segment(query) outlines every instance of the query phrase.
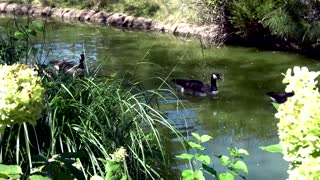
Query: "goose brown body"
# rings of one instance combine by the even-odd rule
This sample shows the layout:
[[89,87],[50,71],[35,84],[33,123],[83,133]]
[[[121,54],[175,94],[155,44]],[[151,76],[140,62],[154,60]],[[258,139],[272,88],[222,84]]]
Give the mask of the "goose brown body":
[[83,73],[84,69],[84,64],[85,58],[84,54],[81,54],[80,57],[79,63],[63,61],[51,61],[50,64],[53,64],[55,69],[58,71],[63,71],[67,73],[70,73],[74,75],[77,73]]

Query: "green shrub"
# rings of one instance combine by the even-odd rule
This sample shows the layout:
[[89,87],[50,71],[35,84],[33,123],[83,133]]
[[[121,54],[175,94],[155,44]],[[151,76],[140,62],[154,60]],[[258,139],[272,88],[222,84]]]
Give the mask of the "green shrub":
[[160,8],[158,4],[153,1],[143,0],[136,1],[134,0],[124,0],[120,3],[114,4],[114,7],[116,11],[118,11],[126,13],[130,15],[137,16],[151,17],[156,14],[159,9]]
[[319,19],[313,15],[318,13],[317,7],[319,6],[319,2],[315,1],[311,1],[308,3],[302,1],[292,0],[288,1],[282,0],[278,1],[272,0],[235,0],[230,5],[230,20],[233,26],[237,29],[237,33],[244,38],[250,37],[254,37],[258,35],[262,37],[269,34],[283,39],[284,40],[292,40],[299,43],[315,43],[320,35],[319,31],[320,27]]
[[0,38],[0,64],[5,64],[10,65],[16,63],[24,63],[28,64],[31,63],[35,63],[36,59],[32,55],[38,54],[42,49],[35,46],[37,40],[40,35],[45,33],[45,29],[43,24],[32,20],[28,16],[27,23],[23,23],[17,22],[19,21],[15,19],[7,23],[7,27],[3,29],[5,33]]
[[193,0],[195,1],[191,1],[190,4],[191,8],[195,9],[196,14],[197,18],[194,19],[197,19],[200,23],[209,24],[214,23],[218,23],[219,19],[224,18],[224,10],[223,8],[228,5],[228,1],[226,0]]
[[276,5],[276,1],[272,0],[234,0],[230,5],[230,20],[234,28],[236,28],[238,34],[244,38],[246,38],[250,36],[254,36],[259,35],[263,36],[266,32],[265,28],[262,23],[262,19],[266,16],[266,14],[270,13],[275,9]]

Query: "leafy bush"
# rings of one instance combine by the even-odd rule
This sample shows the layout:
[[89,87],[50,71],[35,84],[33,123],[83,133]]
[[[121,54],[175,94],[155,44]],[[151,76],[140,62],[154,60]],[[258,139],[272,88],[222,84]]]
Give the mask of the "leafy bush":
[[221,20],[225,18],[224,10],[226,10],[224,8],[229,5],[229,0],[192,0],[190,3],[191,8],[194,8],[196,13],[197,18],[194,18],[200,21],[201,23],[208,24],[214,23],[219,24]]
[[151,2],[147,0],[148,1],[144,1],[126,0],[124,2],[124,12],[129,14],[132,15],[137,16],[141,16],[152,17],[159,9],[160,8],[159,5],[151,1]]
[[241,36],[245,38],[249,37],[250,36],[258,36],[256,35],[262,36],[266,34],[266,30],[262,23],[262,19],[264,18],[266,14],[270,13],[274,10],[276,6],[276,2],[273,0],[234,0],[233,3],[230,3],[230,20],[234,28],[236,28],[238,32],[237,33]]
[[320,29],[319,16],[315,16],[315,14],[319,14],[318,10],[319,2],[315,1],[299,1],[295,0],[289,1],[282,0],[278,1],[272,0],[235,0],[230,5],[230,13],[231,11],[230,19],[234,27],[238,30],[238,34],[245,38],[259,35],[261,36],[274,35],[283,39],[284,40],[292,40],[301,43],[308,42],[315,43],[320,36],[319,29]]
[[[31,56],[37,54],[39,55],[39,51],[43,50],[35,46],[35,42],[41,33],[45,33],[45,29],[43,24],[35,21],[31,21],[29,16],[26,23],[20,23],[15,19],[7,23],[7,27],[3,31],[7,33],[0,36],[0,64],[5,64],[10,65],[16,63],[24,63],[28,64],[31,63],[35,63]],[[30,62],[31,58],[33,62]]]

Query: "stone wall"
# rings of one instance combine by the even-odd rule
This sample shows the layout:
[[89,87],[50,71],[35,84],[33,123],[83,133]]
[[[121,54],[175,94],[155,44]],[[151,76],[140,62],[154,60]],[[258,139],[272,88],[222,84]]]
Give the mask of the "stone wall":
[[221,31],[218,25],[204,26],[200,26],[192,24],[180,23],[166,23],[142,17],[136,17],[121,13],[112,13],[90,10],[81,10],[66,8],[68,9],[56,8],[44,7],[32,5],[26,5],[6,3],[0,3],[0,13],[9,13],[19,15],[23,15],[38,16],[59,18],[67,20],[75,20],[82,21],[99,23],[113,26],[117,27],[134,29],[148,31],[154,31],[159,32],[170,33],[176,35],[188,37],[192,36],[199,37],[214,43],[223,43],[226,38],[226,34]]

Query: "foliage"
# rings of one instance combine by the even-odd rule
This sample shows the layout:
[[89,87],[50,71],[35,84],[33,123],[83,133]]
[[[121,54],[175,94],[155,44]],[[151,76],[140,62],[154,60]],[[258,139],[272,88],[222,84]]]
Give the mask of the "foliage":
[[320,116],[319,112],[320,104],[320,96],[317,86],[316,88],[317,81],[315,80],[320,74],[320,72],[309,71],[305,66],[301,68],[296,66],[292,69],[288,69],[283,80],[283,83],[287,84],[285,91],[290,92],[294,91],[295,95],[286,101],[286,103],[279,105],[278,111],[275,116],[280,120],[278,124],[278,132],[280,140],[280,144],[283,150],[284,159],[291,162],[289,173],[289,179],[318,179],[320,172],[320,166],[319,162],[320,156],[319,152],[320,140]]
[[131,15],[138,16],[152,17],[159,9],[160,8],[158,4],[152,1],[148,0],[143,0],[139,1],[133,0],[124,0],[123,4],[122,2],[121,5],[121,11]]
[[276,1],[272,0],[234,0],[230,5],[230,20],[234,28],[236,28],[238,32],[237,33],[241,36],[245,38],[249,37],[250,36],[263,35],[267,32],[265,32],[265,28],[262,23],[262,20],[266,14],[271,12],[275,9],[276,5]]
[[272,144],[274,145],[265,146],[261,146],[260,149],[270,152],[275,153],[282,153],[283,150],[280,144]]
[[0,93],[0,101],[1,105],[0,112],[1,116],[0,119],[1,123],[0,126],[1,130],[0,133],[3,132],[4,128],[13,124],[21,124],[24,122],[28,122],[34,125],[38,119],[41,115],[43,107],[44,89],[41,85],[41,79],[37,76],[37,72],[30,68],[26,65],[20,64],[15,64],[10,66],[6,65],[0,65],[0,84],[1,88]]
[[115,152],[110,155],[112,157],[106,160],[102,160],[105,164],[105,169],[106,171],[104,179],[107,180],[112,179],[116,179],[127,180],[128,178],[128,177],[125,172],[125,168],[124,167],[126,166],[125,161],[126,156],[128,156],[126,151],[127,150],[122,147],[119,147]]
[[[31,170],[31,175],[27,179],[36,180],[64,179],[69,180],[74,179],[83,180],[85,179],[81,171],[81,166],[77,168],[76,158],[79,158],[79,153],[65,153],[60,155],[55,155],[49,159],[43,156],[39,155],[34,158],[34,163],[32,164],[36,166]],[[4,165],[0,164],[0,178],[21,179],[23,174],[20,166],[14,165]]]
[[5,30],[6,34],[0,36],[0,64],[5,64],[10,65],[16,63],[29,63],[31,53],[37,54],[38,49],[33,45],[36,39],[40,33],[44,33],[45,29],[43,24],[35,21],[31,21],[29,17],[28,18],[27,24],[19,24],[15,18],[14,21],[8,22],[7,27]]
[[206,24],[210,24],[215,23],[213,24],[218,24],[222,23],[220,21],[225,18],[224,16],[226,15],[224,13],[225,9],[223,9],[229,5],[229,0],[191,0],[190,4],[191,8],[195,9],[195,12],[197,17],[193,19],[195,19],[201,23]]
[[192,161],[196,166],[197,161],[199,164],[200,162],[202,167],[198,169],[191,168],[183,171],[182,176],[184,180],[199,180],[204,179],[203,171],[216,178],[222,180],[227,180],[234,179],[234,175],[237,175],[244,179],[246,178],[237,170],[240,170],[245,173],[249,173],[246,165],[243,161],[241,154],[249,155],[247,151],[243,149],[232,148],[228,148],[231,157],[224,155],[215,155],[219,160],[220,164],[226,168],[226,172],[218,174],[214,167],[210,167],[211,161],[212,163],[210,156],[200,153],[206,149],[202,144],[213,138],[208,135],[204,135],[200,136],[200,135],[196,133],[192,133],[192,136],[198,141],[196,142],[192,141],[188,141],[189,146],[196,152],[195,154],[185,153],[177,156],[178,158],[187,160]]
[[80,152],[78,153],[68,153],[58,154],[54,155],[50,158],[40,155],[35,156],[33,162],[34,167],[31,171],[32,175],[31,174],[30,178],[35,175],[40,175],[44,177],[49,177],[52,179],[74,179],[83,180],[85,179],[84,175],[81,170],[82,170],[82,166],[77,159],[84,156],[84,154]]
[[20,179],[20,178],[22,174],[22,170],[20,166],[14,165],[6,165],[0,164],[0,178],[3,179],[1,178],[8,179]]
[[315,14],[319,14],[317,7],[319,6],[319,2],[315,1],[306,2],[302,1],[292,0],[287,1],[283,0],[278,1],[272,0],[234,0],[230,7],[230,13],[231,11],[230,19],[233,25],[241,36],[245,38],[257,35],[264,36],[269,35],[274,35],[283,39],[284,40],[290,39],[300,43],[309,42],[315,43],[320,35],[319,32],[320,27],[319,20],[319,16],[315,16]]

